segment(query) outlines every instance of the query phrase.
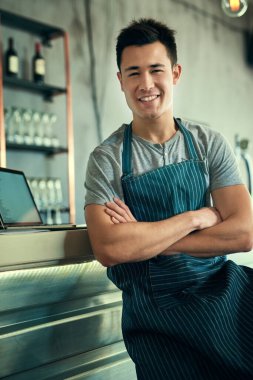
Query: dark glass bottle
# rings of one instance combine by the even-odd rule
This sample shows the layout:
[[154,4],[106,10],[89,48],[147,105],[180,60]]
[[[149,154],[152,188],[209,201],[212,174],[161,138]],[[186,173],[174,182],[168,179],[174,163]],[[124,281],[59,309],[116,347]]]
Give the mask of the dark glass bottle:
[[5,54],[5,71],[6,75],[14,77],[17,77],[19,69],[19,59],[16,51],[14,48],[14,43],[13,38],[9,38],[8,41],[8,48]]
[[45,74],[45,60],[42,55],[41,52],[41,44],[38,42],[36,42],[35,45],[35,53],[33,59],[33,81],[37,83],[42,83],[44,82]]

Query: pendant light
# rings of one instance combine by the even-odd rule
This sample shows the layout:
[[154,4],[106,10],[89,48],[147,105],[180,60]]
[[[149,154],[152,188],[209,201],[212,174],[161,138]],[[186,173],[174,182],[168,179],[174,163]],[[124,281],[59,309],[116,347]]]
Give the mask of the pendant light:
[[248,5],[247,0],[222,0],[221,3],[222,8],[225,14],[230,17],[239,17],[243,15],[246,11],[248,7]]

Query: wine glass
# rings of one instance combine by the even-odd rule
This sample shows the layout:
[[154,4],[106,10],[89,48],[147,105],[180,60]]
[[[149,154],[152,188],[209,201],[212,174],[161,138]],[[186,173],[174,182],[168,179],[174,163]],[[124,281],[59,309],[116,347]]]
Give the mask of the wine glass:
[[39,183],[39,179],[37,178],[31,178],[29,179],[29,183],[34,199],[34,200],[39,211],[41,211],[43,207],[42,202],[40,195]]
[[42,210],[46,212],[46,223],[50,225],[51,224],[53,224],[52,212],[51,201],[49,197],[49,194],[47,184],[47,180],[43,178],[41,180],[40,178],[38,185],[39,185],[40,201],[41,199]]
[[11,113],[9,131],[9,135],[8,133],[9,138],[9,142],[13,142],[17,144],[21,144],[24,142],[23,133],[23,128],[20,109],[16,107],[12,107],[11,109]]
[[31,110],[27,109],[23,109],[21,114],[22,122],[24,130],[24,134],[23,139],[24,137],[24,143],[27,145],[32,145],[33,143],[33,137],[34,139],[33,133],[34,131],[32,125],[32,114]]
[[33,111],[32,114],[32,121],[34,132],[34,144],[38,146],[41,146],[43,142],[43,134],[41,122],[41,114],[37,111]]
[[55,135],[54,130],[54,126],[57,121],[57,115],[53,113],[49,115],[50,119],[49,127],[50,129],[51,143],[53,147],[59,147],[60,144],[59,141],[58,137]]
[[50,147],[52,142],[51,138],[50,123],[50,119],[49,114],[44,112],[44,113],[41,114],[41,121],[43,132],[42,141],[43,139],[43,145],[47,147]]
[[56,178],[54,182],[54,184],[56,195],[55,212],[55,216],[56,224],[61,224],[62,222],[61,209],[63,206],[63,200],[62,187],[61,180],[58,178]]
[[8,141],[9,127],[10,122],[11,112],[10,108],[4,108],[4,116],[5,132],[7,141]]

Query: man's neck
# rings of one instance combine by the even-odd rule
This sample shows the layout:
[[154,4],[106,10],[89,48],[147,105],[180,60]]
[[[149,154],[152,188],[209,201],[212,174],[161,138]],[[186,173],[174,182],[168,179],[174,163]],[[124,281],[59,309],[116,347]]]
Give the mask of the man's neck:
[[148,120],[138,119],[134,118],[132,125],[133,131],[134,134],[140,137],[153,142],[161,144],[169,140],[176,133],[177,129],[176,124],[173,117],[171,117],[163,120],[159,119]]

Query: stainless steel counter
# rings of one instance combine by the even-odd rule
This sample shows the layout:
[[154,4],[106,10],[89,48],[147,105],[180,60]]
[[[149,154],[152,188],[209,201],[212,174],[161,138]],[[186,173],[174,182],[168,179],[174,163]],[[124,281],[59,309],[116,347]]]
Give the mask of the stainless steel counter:
[[[121,311],[122,307],[121,292],[107,279],[106,270],[93,258],[86,229],[73,231],[60,231],[24,234],[0,235],[0,260],[2,272],[0,276],[0,378],[25,380],[54,379],[103,379],[132,380],[136,379],[134,367],[124,347],[121,331]],[[66,266],[65,262],[73,262]]]
[[87,230],[85,227],[72,230],[50,231],[36,232],[36,230],[32,231],[19,231],[0,234],[0,271],[16,268],[27,267],[31,266],[33,267],[53,265],[66,263],[85,262],[93,260],[94,258],[89,241]]
[[[94,258],[90,245],[86,228],[66,231],[0,234],[0,378],[17,380],[72,379],[111,380],[136,380],[134,367],[124,347],[121,331],[121,292],[107,279],[106,270]],[[252,253],[239,253],[228,257],[240,263],[250,264]]]

